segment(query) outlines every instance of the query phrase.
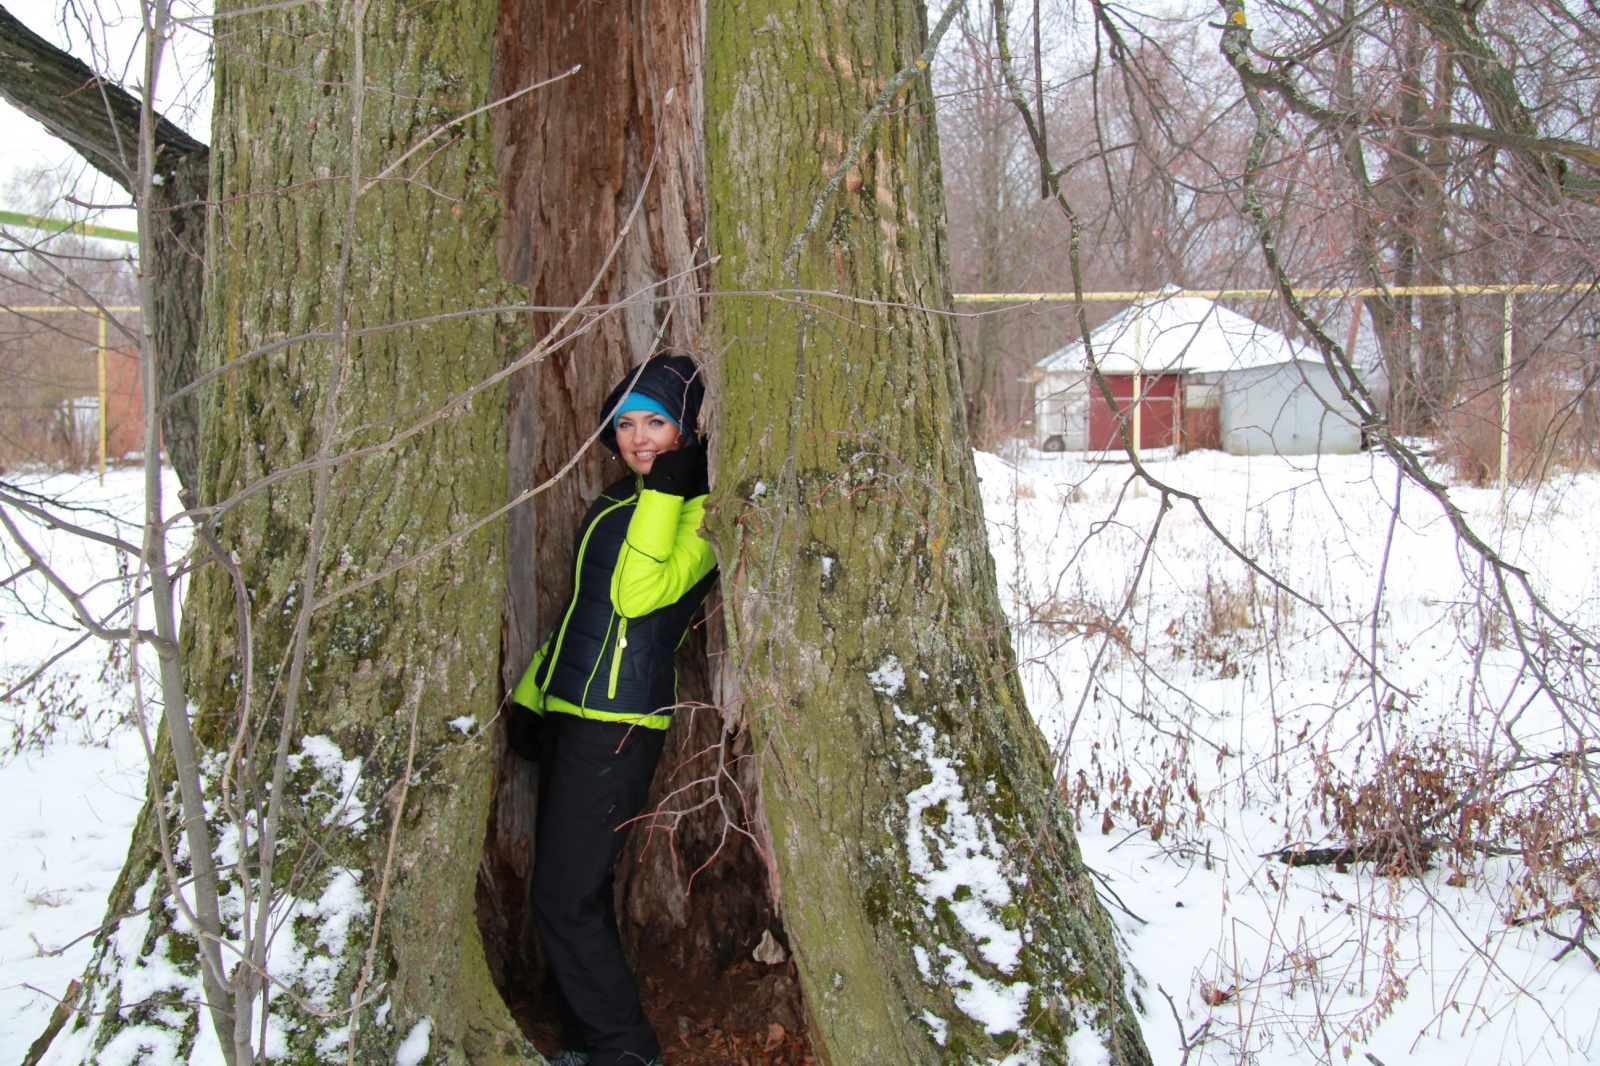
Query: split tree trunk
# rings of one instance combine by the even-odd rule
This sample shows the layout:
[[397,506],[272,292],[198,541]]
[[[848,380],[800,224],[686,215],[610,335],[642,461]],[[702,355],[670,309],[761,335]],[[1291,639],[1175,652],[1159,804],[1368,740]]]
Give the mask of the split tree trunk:
[[765,296],[720,296],[714,305],[717,454],[713,528],[722,564],[731,661],[758,741],[771,854],[818,1046],[834,1064],[1016,1060],[1147,1062],[1112,935],[1056,794],[1049,753],[1026,708],[998,599],[963,413],[956,333],[949,319],[913,307],[948,308],[937,148],[929,86],[921,77],[888,114],[804,245],[793,277],[780,264],[884,81],[914,61],[926,41],[923,5],[910,0],[711,3],[708,11],[707,156],[716,288],[726,293],[798,286],[884,304],[814,296],[804,307]]
[[[494,6],[485,1],[333,3],[219,18],[203,368],[226,372],[203,392],[200,502],[212,505],[315,455],[327,432],[340,434],[332,454],[381,443],[503,366],[517,327],[500,314],[418,324],[417,318],[516,301],[487,248],[500,221],[488,115],[449,124],[487,101]],[[289,728],[290,776],[274,880],[282,888],[264,1033],[268,1055],[286,1061],[392,1062],[406,1038],[432,1062],[539,1062],[491,982],[474,915],[474,887],[489,804],[505,536],[493,524],[323,607],[313,616],[297,721]],[[225,775],[264,803],[276,738],[284,723],[291,634],[302,605],[441,544],[504,502],[504,391],[489,391],[390,450],[333,467],[322,521],[323,562],[306,581],[316,473],[299,472],[236,502],[211,527],[221,551],[235,557],[248,596],[249,638],[240,630],[231,578],[216,562],[197,571],[184,619],[189,706],[206,760],[208,795]],[[74,1016],[54,1039],[44,1062],[186,1060],[203,1038],[195,937],[165,894],[154,808],[144,811]],[[227,889],[223,913],[236,937],[239,842],[220,803],[209,819]],[[444,133],[361,194],[350,217],[351,167],[373,176],[438,129]],[[247,360],[257,345],[342,326],[396,328],[362,337],[300,340]],[[231,761],[247,685],[256,757]],[[317,420],[336,379],[335,426]]]
[[[1145,1062],[1110,935],[1054,793],[1047,751],[1025,711],[996,597],[963,417],[956,339],[944,318],[844,302],[811,309],[735,295],[716,303],[717,534],[731,606],[718,709],[683,730],[723,743],[753,808],[732,811],[764,844],[733,855],[690,906],[662,848],[622,880],[630,941],[737,959],[771,917],[762,870],[774,870],[819,1052],[835,1064],[1027,1056]],[[511,297],[486,248],[508,203],[499,260],[539,303],[570,304],[586,286],[641,187],[647,212],[599,289],[611,301],[692,266],[708,202],[721,289],[784,285],[778,263],[822,182],[884,80],[922,47],[922,8],[906,0],[858,6],[712,5],[705,33],[711,197],[701,201],[697,7],[501,3],[495,85],[508,91],[587,59],[594,80],[527,97],[496,119],[471,118],[366,193],[345,233],[353,33],[367,41],[361,172],[370,174],[487,96],[493,11],[477,0],[408,7],[379,1],[363,14],[346,2],[231,19],[220,51],[205,368],[217,368],[283,336],[504,303]],[[518,901],[531,814],[527,768],[507,772],[493,801],[491,722],[500,693],[563,600],[571,522],[606,474],[595,460],[570,486],[512,520],[512,546],[484,531],[347,596],[315,617],[290,785],[296,793],[276,874],[297,901],[280,934],[285,959],[268,1029],[275,1055],[326,1062],[348,1056],[345,1007],[360,992],[354,1059],[391,1062],[408,1036],[441,1062],[537,1061],[497,994],[527,950]],[[662,304],[639,302],[512,388],[509,474],[498,397],[491,393],[394,450],[336,467],[328,499],[325,563],[305,585],[314,478],[300,473],[228,510],[214,530],[250,590],[248,664],[229,577],[216,565],[198,573],[187,614],[186,662],[202,743],[214,754],[233,743],[245,683],[253,683],[250,725],[269,739],[280,721],[295,608],[436,543],[553,469],[590,427],[601,392],[655,340],[694,347],[704,304],[689,298],[667,323]],[[483,316],[337,341],[301,341],[236,366],[204,393],[201,502],[213,503],[315,453],[326,383],[345,373],[337,407],[344,448],[382,440],[408,417],[502,366],[514,326]],[[860,296],[946,306],[936,146],[923,84],[908,111],[889,118],[803,252],[799,281]],[[76,1014],[48,1051],[48,1061],[88,1062],[111,1044],[174,1040],[186,1056],[197,1038],[195,940],[161,894],[153,807],[144,813]],[[701,820],[679,830],[696,863],[720,824]],[[486,965],[479,917],[499,966]]]
[[[634,0],[596,5],[550,0],[501,0],[496,33],[495,96],[577,69],[577,73],[496,112],[496,158],[507,200],[497,248],[503,269],[539,306],[571,307],[599,280],[591,301],[604,307],[630,301],[512,380],[508,413],[511,497],[554,476],[594,431],[601,404],[620,375],[663,347],[703,355],[706,267],[702,116],[702,5],[695,0]],[[699,1062],[707,1044],[763,1047],[775,1021],[790,1034],[785,1047],[798,1052],[801,1009],[792,967],[749,961],[768,929],[782,939],[772,911],[765,866],[745,837],[725,834],[727,813],[711,799],[716,779],[755,792],[754,766],[739,759],[749,746],[740,724],[710,709],[685,709],[676,717],[648,809],[659,813],[636,828],[618,868],[618,902],[624,948],[642,981],[645,1006],[667,1044]],[[570,596],[573,531],[600,488],[625,473],[620,461],[594,446],[558,485],[510,513],[502,686],[509,691]],[[522,1019],[537,1030],[551,1017],[525,892],[532,861],[537,769],[503,750],[479,886],[479,914],[495,980]],[[709,704],[715,689],[706,654],[720,644],[720,622],[696,628],[679,655],[680,699]],[[531,315],[536,337],[556,325],[558,311]]]

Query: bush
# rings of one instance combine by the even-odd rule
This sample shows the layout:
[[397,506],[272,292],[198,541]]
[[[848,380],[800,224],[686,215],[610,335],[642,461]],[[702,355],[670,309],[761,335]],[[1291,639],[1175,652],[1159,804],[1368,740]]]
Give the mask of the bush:
[[[1590,465],[1594,449],[1586,431],[1590,419],[1583,417],[1584,395],[1564,374],[1544,373],[1520,383],[1514,388],[1511,405],[1510,481],[1541,480],[1552,467],[1578,468]],[[1500,392],[1492,388],[1469,397],[1446,411],[1439,427],[1439,452],[1458,481],[1480,486],[1491,484],[1499,478],[1501,438]]]

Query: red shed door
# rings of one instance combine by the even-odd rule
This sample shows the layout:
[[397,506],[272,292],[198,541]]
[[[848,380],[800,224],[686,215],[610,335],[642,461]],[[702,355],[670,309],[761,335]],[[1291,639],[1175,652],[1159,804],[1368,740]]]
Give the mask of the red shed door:
[[[1143,399],[1140,404],[1140,449],[1173,446],[1176,442],[1175,429],[1178,419],[1178,374],[1153,375],[1140,378]],[[1099,389],[1098,384],[1091,379],[1089,383],[1090,401],[1090,450],[1120,449],[1122,444],[1118,417]],[[1105,379],[1125,417],[1132,418],[1131,406],[1134,394],[1133,375],[1105,375]]]

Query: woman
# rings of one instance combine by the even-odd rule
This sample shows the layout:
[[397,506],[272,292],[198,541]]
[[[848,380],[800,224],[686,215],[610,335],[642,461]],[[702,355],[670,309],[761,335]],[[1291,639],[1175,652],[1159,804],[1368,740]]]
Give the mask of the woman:
[[542,761],[541,787],[531,899],[548,965],[563,999],[568,1025],[556,1066],[659,1065],[660,1043],[642,1011],[634,978],[623,958],[615,918],[611,870],[631,822],[643,809],[677,699],[673,655],[716,577],[711,546],[699,536],[708,489],[705,452],[696,430],[704,390],[691,358],[660,353],[619,382],[602,409],[602,440],[632,471],[604,490],[585,517],[576,538],[573,593],[559,623],[513,692],[509,737],[519,754]]

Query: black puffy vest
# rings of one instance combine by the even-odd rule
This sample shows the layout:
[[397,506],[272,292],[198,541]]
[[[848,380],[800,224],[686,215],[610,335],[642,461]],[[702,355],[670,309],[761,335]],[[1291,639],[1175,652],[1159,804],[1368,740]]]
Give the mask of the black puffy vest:
[[631,475],[607,487],[586,514],[576,538],[574,595],[549,645],[550,653],[538,682],[547,694],[590,710],[642,715],[666,713],[678,702],[673,657],[694,616],[718,576],[715,569],[677,601],[638,618],[624,619],[616,612],[610,599],[610,583],[638,497],[638,479]]

